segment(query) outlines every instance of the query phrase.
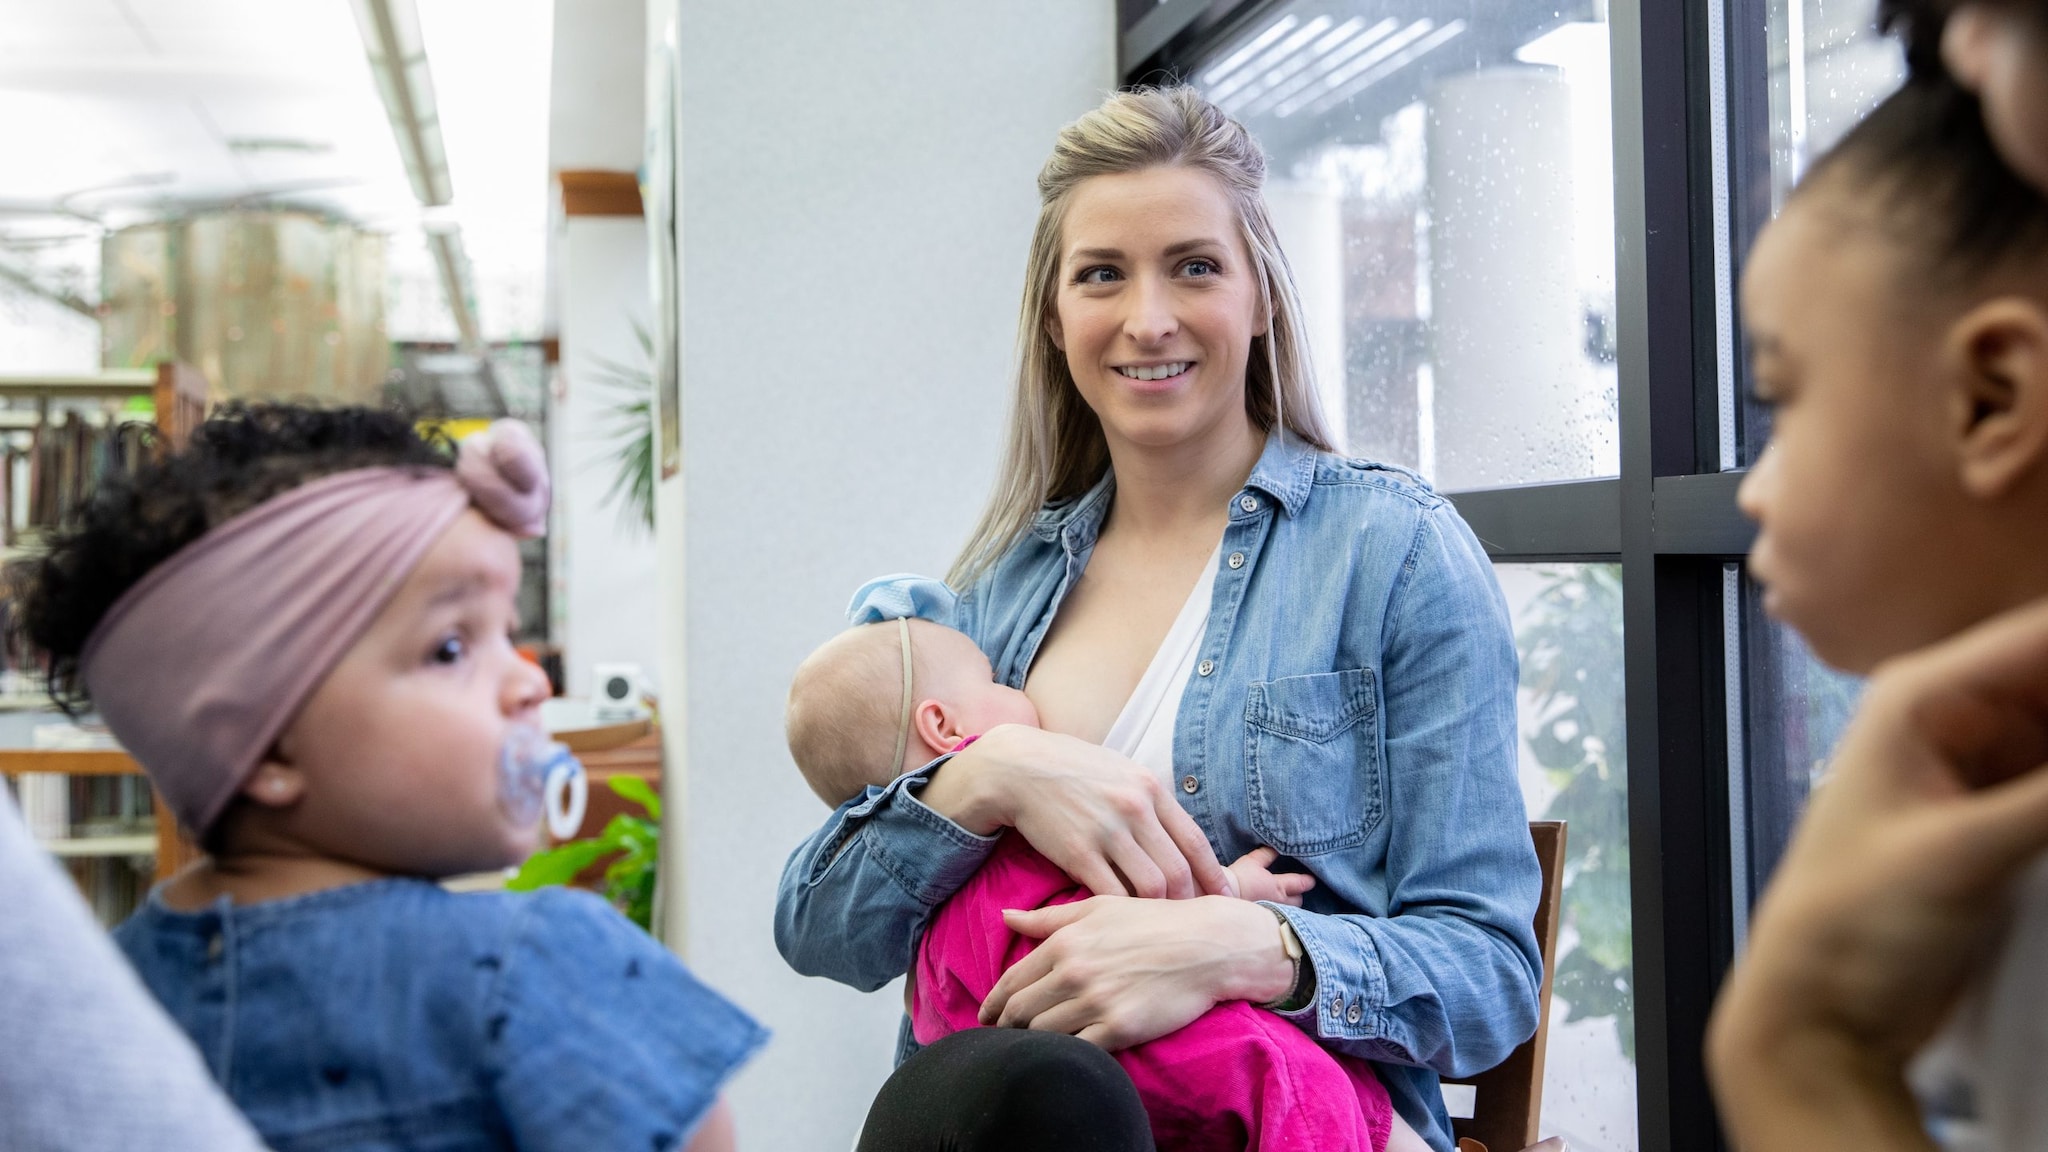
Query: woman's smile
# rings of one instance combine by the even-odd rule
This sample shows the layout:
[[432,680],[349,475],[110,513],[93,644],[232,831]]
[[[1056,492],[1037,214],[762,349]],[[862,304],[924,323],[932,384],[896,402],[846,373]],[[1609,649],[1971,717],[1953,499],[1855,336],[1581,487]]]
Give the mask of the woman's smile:
[[1176,391],[1191,380],[1197,362],[1190,360],[1179,361],[1113,365],[1111,370],[1126,382],[1130,390],[1141,395],[1159,395]]

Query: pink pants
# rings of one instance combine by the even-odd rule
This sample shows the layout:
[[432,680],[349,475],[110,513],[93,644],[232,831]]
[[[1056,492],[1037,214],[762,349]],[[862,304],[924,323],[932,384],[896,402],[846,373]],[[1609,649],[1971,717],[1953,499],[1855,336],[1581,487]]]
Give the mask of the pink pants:
[[[1147,1111],[1158,1147],[1191,1152],[1384,1152],[1394,1117],[1390,1097],[1367,1062],[1332,1054],[1286,1020],[1242,1001],[1217,1005],[1179,1031],[1115,1054],[1134,1082]],[[914,980],[912,1020],[916,1040],[926,1045],[954,1032],[978,1026],[978,1008],[1003,973],[1039,943],[1011,932],[1001,919],[1003,909],[1038,908],[1085,899],[1089,894],[1013,833],[1005,837],[979,872],[936,913],[922,941]]]

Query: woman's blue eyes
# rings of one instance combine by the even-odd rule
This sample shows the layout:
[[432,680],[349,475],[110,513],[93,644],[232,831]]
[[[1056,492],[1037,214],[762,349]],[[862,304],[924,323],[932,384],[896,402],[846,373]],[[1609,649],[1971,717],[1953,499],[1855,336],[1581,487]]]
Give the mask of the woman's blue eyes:
[[[1081,284],[1107,284],[1123,278],[1117,269],[1107,266],[1095,266],[1083,270],[1076,276],[1075,282]],[[1177,269],[1180,273],[1197,277],[1213,276],[1220,272],[1220,268],[1214,261],[1204,258],[1195,258],[1185,262]]]

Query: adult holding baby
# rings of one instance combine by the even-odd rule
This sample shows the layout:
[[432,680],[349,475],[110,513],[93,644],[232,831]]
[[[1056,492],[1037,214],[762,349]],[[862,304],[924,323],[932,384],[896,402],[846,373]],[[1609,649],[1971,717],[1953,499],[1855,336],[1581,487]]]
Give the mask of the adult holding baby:
[[[1261,197],[1265,161],[1246,131],[1188,88],[1123,92],[1064,130],[1039,179],[1042,205],[1027,272],[1022,359],[1008,447],[990,507],[948,581],[962,593],[953,622],[990,656],[997,679],[1029,694],[1043,729],[1008,726],[844,805],[789,861],[777,909],[777,941],[793,967],[871,991],[907,970],[922,925],[1012,830],[1096,896],[1010,918],[1015,929],[1045,942],[1008,972],[983,1005],[983,1023],[1071,1034],[1113,1051],[1175,1032],[1216,1004],[1241,1000],[1274,1008],[1331,1050],[1373,1060],[1401,1116],[1435,1149],[1453,1146],[1436,1079],[1490,1068],[1535,1030],[1540,961],[1531,926],[1540,881],[1515,777],[1515,657],[1504,607],[1482,550],[1448,504],[1410,474],[1334,456],[1311,382],[1297,299]],[[1219,864],[1263,845],[1317,878],[1301,909],[1222,898],[1232,883]]]

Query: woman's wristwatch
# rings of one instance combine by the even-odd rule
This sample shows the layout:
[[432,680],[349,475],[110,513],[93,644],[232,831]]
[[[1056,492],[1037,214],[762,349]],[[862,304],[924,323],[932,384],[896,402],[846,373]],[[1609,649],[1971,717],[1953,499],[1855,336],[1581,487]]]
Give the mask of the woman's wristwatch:
[[1257,1007],[1279,1012],[1294,1012],[1306,1007],[1315,1000],[1316,980],[1313,964],[1307,960],[1305,951],[1298,935],[1288,918],[1277,909],[1269,908],[1278,920],[1283,951],[1293,965],[1294,975],[1289,991],[1280,999],[1262,1004]]

